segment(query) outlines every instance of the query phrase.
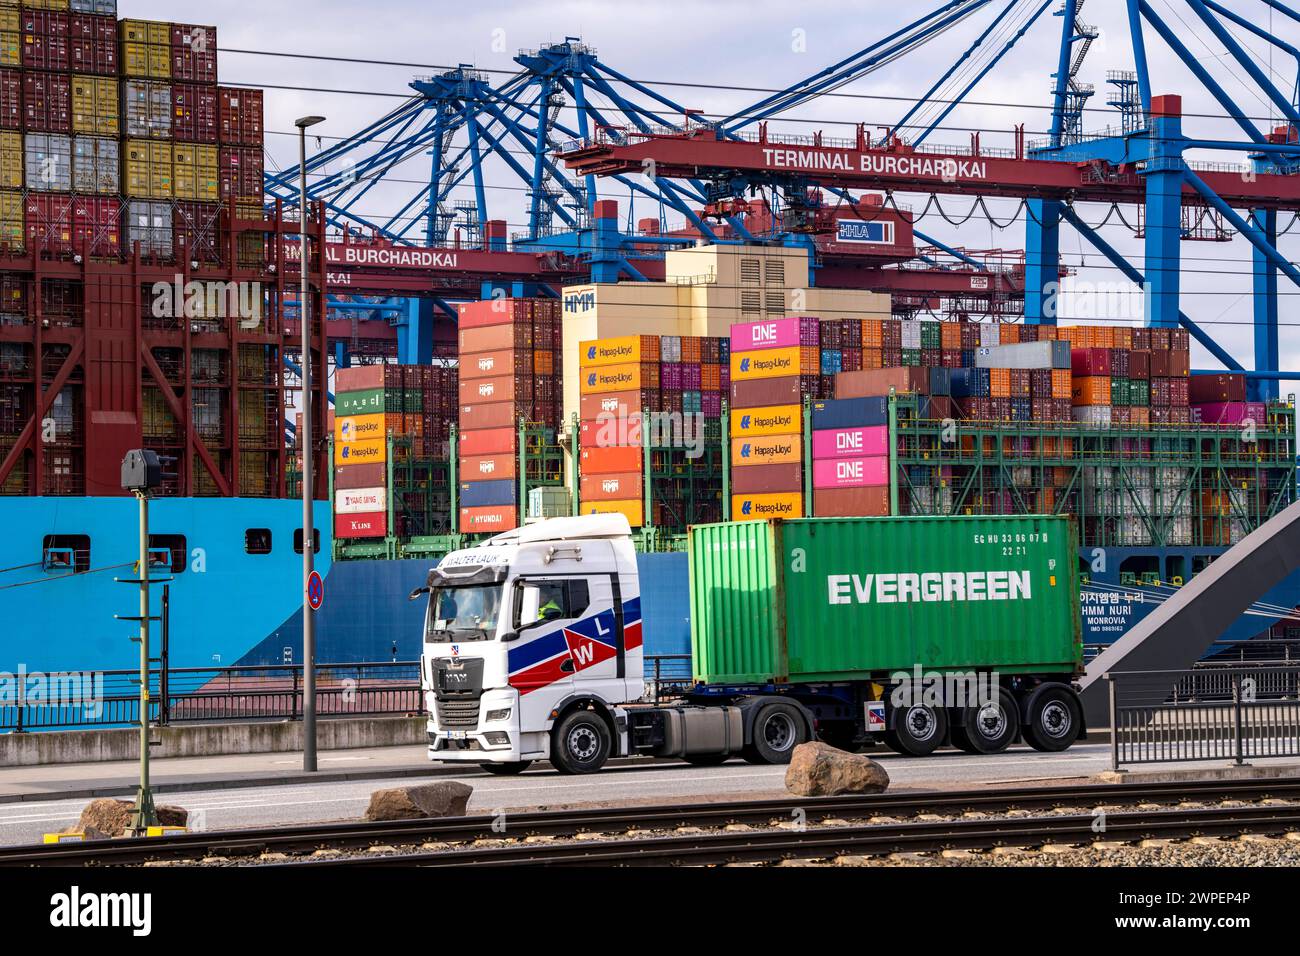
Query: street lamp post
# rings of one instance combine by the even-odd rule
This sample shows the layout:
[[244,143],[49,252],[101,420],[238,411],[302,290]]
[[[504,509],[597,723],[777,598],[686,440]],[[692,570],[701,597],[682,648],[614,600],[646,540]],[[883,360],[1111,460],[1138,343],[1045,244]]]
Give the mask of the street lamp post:
[[303,510],[302,537],[303,569],[302,592],[303,610],[303,768],[306,773],[317,771],[315,667],[315,630],[314,611],[308,596],[309,583],[314,570],[313,485],[311,321],[309,305],[309,256],[307,226],[308,219],[306,157],[306,130],[324,121],[324,116],[306,116],[295,121],[300,135],[300,168],[299,184],[301,285],[300,296],[300,316],[302,336],[301,372],[303,401],[302,423],[298,436],[298,442],[302,457],[302,488]]

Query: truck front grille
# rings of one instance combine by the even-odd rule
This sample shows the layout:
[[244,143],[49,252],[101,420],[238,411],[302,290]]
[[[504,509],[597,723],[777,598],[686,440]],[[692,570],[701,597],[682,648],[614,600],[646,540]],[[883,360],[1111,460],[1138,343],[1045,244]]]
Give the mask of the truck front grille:
[[440,729],[472,729],[477,727],[479,715],[479,700],[439,700],[435,702],[438,725]]

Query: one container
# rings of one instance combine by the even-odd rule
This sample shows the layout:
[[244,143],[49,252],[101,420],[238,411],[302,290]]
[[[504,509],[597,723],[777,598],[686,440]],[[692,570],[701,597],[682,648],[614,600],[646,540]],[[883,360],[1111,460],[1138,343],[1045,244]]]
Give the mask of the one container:
[[747,464],[731,469],[731,487],[734,494],[741,495],[762,495],[799,492],[803,485],[803,469],[799,462],[781,464]]
[[813,485],[815,490],[866,487],[875,487],[887,485],[889,480],[889,458],[884,456],[873,457],[837,458],[813,461]]
[[730,331],[730,345],[732,353],[779,348],[797,347],[804,343],[801,338],[801,325],[810,320],[798,318],[790,318],[732,325]]
[[[813,682],[878,679],[921,666],[930,671],[995,670],[1002,674],[1043,673],[1069,677],[1082,671],[1082,643],[1078,610],[1077,533],[1068,518],[1033,516],[796,520],[692,526],[689,539],[693,677],[711,683]],[[1008,539],[1024,543],[1012,550],[986,543]]]
[[886,455],[888,450],[888,426],[870,426],[864,427],[818,430],[813,432],[812,441],[812,453],[814,459],[851,458]]
[[813,514],[818,517],[885,517],[890,515],[890,498],[888,486],[863,486],[865,487],[815,490],[813,498]]
[[750,438],[737,438],[732,440],[731,463],[736,468],[762,464],[799,464],[803,458],[803,444],[801,435],[792,434],[781,436]]

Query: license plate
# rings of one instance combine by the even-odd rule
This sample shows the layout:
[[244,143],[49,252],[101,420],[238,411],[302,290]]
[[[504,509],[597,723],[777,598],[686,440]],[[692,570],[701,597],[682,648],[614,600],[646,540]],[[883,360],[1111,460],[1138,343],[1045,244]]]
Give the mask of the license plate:
[[445,731],[445,738],[451,740],[464,740],[468,738],[468,732],[461,730]]

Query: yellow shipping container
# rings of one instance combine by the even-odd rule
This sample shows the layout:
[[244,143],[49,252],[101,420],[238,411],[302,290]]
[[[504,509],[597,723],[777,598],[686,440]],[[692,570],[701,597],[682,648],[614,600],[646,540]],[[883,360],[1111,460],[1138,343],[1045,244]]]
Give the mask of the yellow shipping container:
[[732,440],[732,448],[731,461],[733,466],[784,464],[800,463],[803,458],[803,444],[801,435],[789,434],[780,436],[736,438]]
[[385,441],[386,430],[385,414],[378,413],[366,415],[336,417],[334,425],[334,436],[337,443],[351,443],[371,441]]
[[387,458],[387,443],[385,439],[346,443],[335,442],[335,466],[386,462]]
[[581,502],[579,512],[584,515],[601,514],[621,514],[626,517],[631,527],[636,528],[644,526],[644,502],[640,499],[627,499],[622,500],[591,502]]
[[0,133],[0,189],[22,189],[24,182],[24,150],[23,135],[17,132],[5,131]]
[[74,132],[117,137],[120,132],[119,114],[120,110],[118,81],[114,78],[73,74],[72,80],[72,123]]
[[803,517],[803,497],[801,493],[775,493],[771,494],[732,495],[732,521],[763,520],[775,518],[789,519]]
[[22,194],[18,192],[0,191],[0,246],[21,251],[25,246],[24,221],[24,204]]
[[69,0],[22,0],[22,5],[34,9],[42,9],[56,11],[67,11],[71,8]]
[[176,143],[173,147],[173,190],[174,198],[185,200],[214,201],[219,200],[218,165],[218,149],[214,146]]
[[735,409],[731,410],[730,432],[733,438],[801,434],[802,426],[802,407],[798,405],[785,405]]
[[0,5],[0,31],[18,34],[21,30],[21,21],[20,14],[17,3]]
[[586,369],[581,376],[580,387],[581,394],[595,394],[620,391],[633,391],[648,387],[654,387],[657,383],[644,381],[642,372],[647,366],[637,363]]
[[121,65],[123,75],[131,78],[169,79],[171,75],[171,24],[164,22],[133,20],[122,20],[119,25],[121,44]]
[[129,139],[126,143],[125,176],[125,193],[129,198],[144,199],[165,199],[174,198],[173,181],[173,143]]
[[21,67],[21,33],[14,31],[6,30],[0,31],[0,66],[9,67]]
[[583,368],[634,363],[639,363],[645,360],[658,361],[658,356],[643,357],[643,338],[654,338],[635,335],[579,342],[579,366]]
[[800,349],[797,345],[785,348],[732,353],[730,357],[731,373],[731,382],[768,378],[795,376],[802,374]]

